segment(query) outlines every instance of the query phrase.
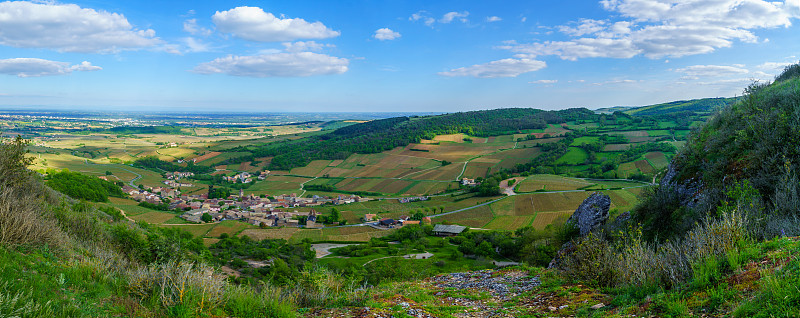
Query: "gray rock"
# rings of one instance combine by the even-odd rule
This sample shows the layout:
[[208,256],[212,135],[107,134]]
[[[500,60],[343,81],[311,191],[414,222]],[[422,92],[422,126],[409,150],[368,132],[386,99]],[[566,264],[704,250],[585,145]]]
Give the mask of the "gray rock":
[[592,230],[605,223],[609,216],[609,211],[611,203],[611,200],[609,196],[599,192],[595,192],[586,199],[583,202],[568,220],[568,222],[572,222],[579,228],[581,237],[587,234]]
[[613,222],[611,222],[607,228],[608,229],[612,232],[620,231],[624,231],[627,227],[628,223],[631,219],[631,215],[630,211],[627,211],[622,213],[615,218]]

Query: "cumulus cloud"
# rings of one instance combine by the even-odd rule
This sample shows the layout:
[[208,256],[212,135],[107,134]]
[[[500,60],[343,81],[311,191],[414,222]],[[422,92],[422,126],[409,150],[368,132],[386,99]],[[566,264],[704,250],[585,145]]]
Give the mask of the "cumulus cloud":
[[469,76],[479,78],[516,77],[524,73],[536,71],[546,67],[546,62],[526,58],[510,58],[490,62],[485,64],[480,64],[454,69],[447,71],[438,73],[438,75],[450,77],[465,76]]
[[385,40],[393,40],[398,38],[401,37],[401,34],[388,28],[382,28],[375,31],[374,38],[380,40],[384,41]]
[[213,33],[210,29],[199,26],[196,19],[191,19],[185,20],[183,26],[183,30],[193,35],[209,36]]
[[684,73],[683,79],[697,79],[703,77],[718,77],[735,75],[746,74],[750,71],[742,67],[744,65],[735,65],[731,66],[721,65],[695,65],[675,70],[677,72]]
[[319,75],[341,74],[348,71],[349,60],[312,52],[301,52],[293,53],[289,52],[251,56],[238,56],[230,55],[200,64],[194,68],[194,72],[202,74],[215,74],[220,73],[234,76],[253,77],[305,77]]
[[465,18],[469,15],[469,12],[465,11],[461,12],[449,12],[443,15],[443,17],[438,21],[441,23],[446,23],[444,24],[450,23],[454,20],[457,19],[462,22],[464,22],[465,23],[469,21]]
[[580,58],[601,57],[630,58],[641,53],[641,49],[637,48],[633,42],[629,39],[597,38],[582,38],[571,41],[550,41],[541,43],[525,44],[517,44],[498,46],[502,49],[507,49],[517,53],[530,54],[535,56],[544,55],[555,55],[568,60],[576,60]]
[[488,22],[497,22],[502,21],[502,18],[501,18],[497,16],[490,16],[486,18],[487,23]]
[[310,23],[300,18],[280,18],[258,7],[241,6],[227,11],[217,12],[212,16],[212,20],[220,32],[231,34],[242,39],[261,42],[267,42],[290,41],[300,39],[324,39],[339,36],[340,32],[332,30],[320,22]]
[[555,55],[568,60],[589,57],[629,58],[640,54],[652,59],[710,53],[720,48],[730,47],[736,42],[757,43],[759,39],[754,30],[790,26],[793,20],[800,17],[800,0],[786,0],[780,3],[762,0],[602,0],[601,4],[606,9],[622,17],[622,21],[582,19],[556,29],[573,38],[566,40],[504,46],[514,52],[538,55]]
[[66,75],[76,71],[95,71],[103,69],[86,61],[76,65],[70,65],[70,63],[64,62],[53,61],[35,58],[13,58],[11,59],[4,59],[0,60],[0,74],[14,75],[20,77],[38,77],[43,76]]
[[10,46],[24,48],[44,48],[53,49],[62,52],[103,53],[112,53],[124,50],[137,49],[159,45],[163,42],[155,36],[155,32],[151,29],[140,30],[133,27],[123,15],[115,13],[84,8],[74,4],[38,3],[23,1],[10,2],[0,2],[0,44]]

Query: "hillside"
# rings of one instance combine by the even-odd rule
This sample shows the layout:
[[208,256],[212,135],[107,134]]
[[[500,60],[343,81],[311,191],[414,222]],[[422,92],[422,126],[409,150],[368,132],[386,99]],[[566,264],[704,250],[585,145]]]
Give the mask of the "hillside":
[[516,133],[545,128],[549,124],[557,124],[572,120],[590,118],[596,115],[585,109],[575,109],[559,111],[544,111],[533,109],[498,109],[497,110],[466,112],[413,118],[397,117],[357,124],[337,129],[332,132],[294,141],[288,141],[260,146],[241,147],[229,149],[227,151],[245,151],[253,154],[249,158],[239,159],[245,161],[260,157],[273,157],[268,168],[275,170],[286,170],[307,165],[314,160],[344,160],[353,153],[366,154],[377,153],[419,142],[423,139],[432,139],[437,135],[457,134],[461,133],[481,137],[485,137]]
[[721,109],[736,102],[740,98],[704,98],[699,99],[676,101],[639,107],[635,107],[631,109],[623,110],[624,113],[632,115],[643,116],[650,116],[669,115],[679,113],[697,113],[708,114]]

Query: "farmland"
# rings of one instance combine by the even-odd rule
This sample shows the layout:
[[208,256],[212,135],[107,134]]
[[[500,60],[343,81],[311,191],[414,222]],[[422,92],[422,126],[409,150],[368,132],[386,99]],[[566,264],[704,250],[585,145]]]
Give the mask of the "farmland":
[[[432,135],[388,150],[350,154],[336,158],[311,160],[306,164],[285,169],[270,169],[277,157],[255,151],[273,145],[296,145],[327,133],[325,127],[347,127],[364,122],[344,122],[242,127],[167,127],[161,132],[146,127],[128,128],[111,133],[109,125],[92,125],[106,128],[83,132],[71,130],[30,134],[35,144],[29,148],[34,161],[32,168],[41,172],[63,169],[106,178],[129,185],[149,187],[164,186],[166,170],[136,166],[136,160],[151,156],[180,168],[189,168],[192,164],[209,170],[206,177],[181,181],[193,185],[180,187],[182,193],[203,194],[211,184],[215,187],[232,187],[232,194],[242,188],[245,195],[269,197],[283,194],[309,197],[360,194],[377,200],[350,204],[339,208],[343,219],[356,224],[368,212],[391,218],[418,213],[433,215],[466,209],[460,212],[433,217],[435,222],[448,222],[476,227],[511,230],[526,226],[541,228],[570,213],[592,191],[603,191],[611,195],[614,208],[625,210],[634,206],[642,183],[600,179],[625,179],[650,180],[668,165],[676,150],[665,145],[682,145],[689,131],[689,127],[700,120],[652,119],[615,113],[610,115],[597,115],[543,125],[539,128],[480,135],[462,132]],[[343,240],[359,240],[369,237],[361,232],[344,234],[318,230],[294,233],[289,229],[270,231],[226,222],[219,225],[186,226],[199,236],[212,240],[222,234],[250,233],[254,236]],[[474,179],[493,178],[502,175],[517,176],[523,180],[514,189],[519,195],[482,206],[475,206],[501,197],[476,198],[460,184],[462,178]],[[125,211],[134,220],[167,226],[184,226],[175,213],[148,210],[131,201],[110,203]],[[220,182],[221,176],[233,176],[243,172],[257,175],[268,170],[267,176],[243,185]],[[400,203],[396,198],[406,196],[433,196],[427,201]]]

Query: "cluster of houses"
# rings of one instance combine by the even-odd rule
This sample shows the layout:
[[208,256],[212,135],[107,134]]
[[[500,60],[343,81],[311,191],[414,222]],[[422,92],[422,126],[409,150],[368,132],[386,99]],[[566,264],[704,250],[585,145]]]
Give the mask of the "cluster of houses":
[[[207,213],[211,216],[213,221],[230,220],[238,220],[259,226],[299,226],[298,218],[307,214],[303,212],[290,212],[285,209],[300,207],[311,207],[329,204],[338,205],[370,200],[356,195],[340,195],[336,197],[318,196],[313,196],[309,198],[302,198],[293,193],[293,194],[267,198],[253,195],[244,195],[242,190],[236,195],[232,195],[224,199],[210,199],[207,194],[193,195],[182,195],[178,189],[157,187],[146,190],[134,188],[126,185],[122,190],[133,199],[140,202],[148,202],[154,204],[160,204],[169,198],[169,208],[175,210],[182,210],[186,211],[181,217],[188,221],[198,223],[202,222],[202,216]],[[313,215],[308,215],[310,221],[307,227],[316,227],[316,212],[311,211]]]
[[461,182],[461,185],[466,186],[476,186],[479,184],[477,183],[476,183],[475,179],[463,178]]
[[423,217],[421,221],[419,220],[411,220],[410,217],[403,215],[396,219],[389,218],[385,218],[377,219],[377,214],[365,214],[364,219],[365,222],[378,221],[369,225],[379,228],[393,228],[400,227],[408,225],[428,224],[432,224],[431,217]]
[[234,183],[249,183],[253,181],[252,179],[252,175],[250,173],[246,172],[242,172],[232,176],[225,176],[222,178],[226,181]]
[[191,187],[194,185],[190,183],[183,183],[178,181],[195,175],[191,172],[175,172],[170,172],[166,173],[166,180],[162,182],[169,187],[177,188],[184,187]]
[[270,171],[266,170],[257,175],[251,174],[247,172],[242,172],[237,174],[233,176],[225,176],[222,178],[226,181],[233,183],[249,183],[253,182],[254,177],[260,180],[265,180],[268,175],[269,175]]
[[194,176],[194,173],[190,172],[181,172],[175,171],[177,172],[167,172],[166,175],[167,180],[174,180],[176,181],[181,179],[190,177]]
[[429,197],[427,196],[422,196],[420,197],[408,197],[400,198],[397,200],[401,203],[405,203],[421,201],[425,201],[429,200]]

